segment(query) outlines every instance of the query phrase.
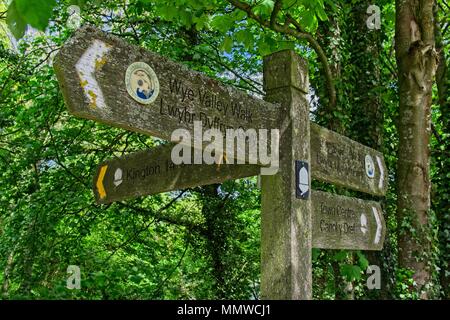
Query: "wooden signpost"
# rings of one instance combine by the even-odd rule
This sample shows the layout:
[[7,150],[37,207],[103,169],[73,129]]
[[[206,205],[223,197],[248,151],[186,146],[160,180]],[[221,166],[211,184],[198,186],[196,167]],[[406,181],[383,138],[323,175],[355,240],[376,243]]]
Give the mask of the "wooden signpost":
[[[145,151],[138,152],[119,158],[106,161],[100,165],[94,178],[94,193],[98,204],[104,204],[131,199],[142,196],[152,195],[175,190],[179,190],[259,175],[261,168],[257,165],[232,165],[228,164],[212,165],[174,165],[171,159],[171,152],[174,144],[168,144]],[[312,191],[312,220],[313,248],[334,249],[381,250],[385,232],[385,225],[380,205],[376,202],[365,201],[317,191]]]
[[354,190],[378,196],[385,196],[388,187],[387,180],[387,170],[383,155],[379,152],[339,134],[321,127],[311,122],[311,165],[313,169],[313,178],[322,181],[337,185]]
[[171,153],[174,143],[166,145],[157,147],[150,150],[131,154],[117,159],[106,161],[100,165],[94,178],[94,193],[98,204],[105,204],[135,198],[141,196],[152,195],[164,192],[223,182],[227,180],[231,180],[258,175],[261,167],[257,165],[249,165],[215,164],[209,165],[205,164],[199,165],[194,164],[188,165],[176,165],[172,162]]
[[313,248],[334,249],[367,250],[382,250],[386,229],[381,207],[378,202],[362,200],[318,191],[313,191],[312,196],[313,210],[312,229],[313,239],[312,244]]
[[[228,129],[280,129],[279,169],[276,175],[262,177],[261,276],[261,297],[268,299],[312,299],[312,274],[311,251],[312,247],[330,249],[382,250],[386,229],[381,207],[378,203],[311,190],[311,178],[381,197],[387,192],[387,169],[381,153],[310,122],[307,94],[309,87],[307,63],[293,52],[288,50],[275,53],[264,59],[264,84],[267,102],[260,100],[187,69],[183,66],[90,27],[84,27],[76,32],[56,56],[54,66],[69,111],[74,115],[168,140],[174,130],[185,129],[194,135],[194,121],[201,121],[205,129],[216,128],[222,132]],[[261,167],[255,164],[208,164],[174,165],[170,154],[174,144],[168,144],[120,158],[106,161],[100,165],[94,179],[94,192],[98,203],[104,204],[169,191],[222,182],[227,180],[259,175]]]
[[201,121],[205,130],[215,128],[223,132],[227,129],[272,129],[278,126],[280,114],[274,105],[246,94],[234,88],[222,84],[197,72],[188,70],[185,66],[171,61],[166,58],[129,44],[117,37],[111,36],[89,26],[80,29],[60,50],[54,60],[54,68],[70,113],[76,116],[171,141],[171,134],[178,129],[187,129],[194,137],[194,121]]
[[[197,186],[223,182],[227,180],[231,180],[258,175],[260,174],[260,167],[256,165],[230,165],[226,164],[216,165],[186,165],[182,166],[174,165],[171,159],[171,152],[174,144],[167,145],[129,155],[121,158],[107,161],[100,165],[94,178],[94,192],[96,196],[97,203],[103,204],[135,198],[141,196],[151,195],[173,190],[178,190]],[[383,156],[379,152],[338,134],[311,123],[311,150],[312,166],[311,175],[313,179],[333,183],[354,190],[382,196],[386,191],[387,184],[384,182],[386,169]],[[367,155],[380,160],[381,167],[375,169],[374,178],[369,178],[366,173],[365,159]],[[123,173],[123,182],[119,185],[114,184],[115,174],[118,169]],[[342,162],[349,162],[353,166],[338,166]],[[327,157],[328,162],[322,161],[322,157]],[[326,149],[332,147],[332,152]]]

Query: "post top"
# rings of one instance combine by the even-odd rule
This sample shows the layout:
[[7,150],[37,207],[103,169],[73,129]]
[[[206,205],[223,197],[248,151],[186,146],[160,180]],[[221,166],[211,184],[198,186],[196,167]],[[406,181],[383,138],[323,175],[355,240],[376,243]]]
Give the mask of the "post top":
[[308,65],[307,61],[297,54],[294,50],[288,49],[279,51],[265,57],[264,58],[264,88],[266,92],[276,89],[287,87],[294,87],[305,93],[309,93],[309,82]]

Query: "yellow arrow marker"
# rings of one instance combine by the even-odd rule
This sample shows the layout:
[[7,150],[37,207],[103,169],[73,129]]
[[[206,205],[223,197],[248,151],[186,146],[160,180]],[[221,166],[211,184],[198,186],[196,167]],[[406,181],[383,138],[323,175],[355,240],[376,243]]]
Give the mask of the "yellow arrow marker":
[[103,182],[108,166],[106,165],[101,167],[99,176],[96,184],[100,199],[104,199],[106,196],[106,192],[104,187]]

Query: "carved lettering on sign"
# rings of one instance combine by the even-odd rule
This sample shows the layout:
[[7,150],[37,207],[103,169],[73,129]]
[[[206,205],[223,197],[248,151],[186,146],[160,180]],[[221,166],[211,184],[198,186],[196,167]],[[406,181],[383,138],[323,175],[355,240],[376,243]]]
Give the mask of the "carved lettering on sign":
[[384,241],[385,225],[380,205],[376,202],[357,199],[317,191],[313,191],[312,196],[313,216],[312,220],[313,230],[313,247],[329,249],[381,250]]

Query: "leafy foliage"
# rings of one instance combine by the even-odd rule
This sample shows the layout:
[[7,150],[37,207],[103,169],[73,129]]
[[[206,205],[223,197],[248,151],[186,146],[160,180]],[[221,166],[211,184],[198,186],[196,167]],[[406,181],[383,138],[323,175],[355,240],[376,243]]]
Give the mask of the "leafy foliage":
[[[67,113],[51,65],[51,58],[73,31],[66,26],[68,4],[81,6],[82,22],[95,25],[143,47],[169,57],[199,71],[258,96],[263,96],[261,73],[262,57],[280,49],[293,49],[310,60],[312,119],[382,151],[386,156],[390,173],[390,190],[384,202],[389,233],[381,258],[362,252],[313,250],[314,282],[314,297],[324,299],[354,298],[367,299],[375,296],[365,288],[367,266],[375,262],[384,270],[382,298],[417,299],[411,272],[396,267],[398,253],[397,234],[409,221],[396,222],[395,166],[398,142],[396,128],[398,99],[396,67],[392,52],[394,2],[386,0],[379,3],[383,10],[383,32],[364,32],[364,7],[369,1],[286,0],[277,19],[282,24],[288,13],[317,38],[326,51],[335,73],[338,101],[336,109],[331,112],[326,108],[326,91],[317,54],[303,43],[264,27],[224,0],[166,0],[94,1],[14,0],[9,4],[6,21],[17,39],[27,34],[16,49],[4,41],[0,48],[0,279],[3,298],[96,299],[199,299],[216,298],[243,299],[259,297],[259,270],[260,196],[255,179],[246,179],[104,206],[95,206],[91,190],[91,177],[98,163],[105,159],[152,147],[160,142],[149,137],[74,118]],[[437,214],[427,234],[438,244],[426,257],[435,273],[436,296],[448,297],[448,285],[449,229],[448,156],[449,112],[436,102],[432,112],[436,134],[432,142],[433,211]],[[67,265],[79,265],[82,273],[82,291],[66,289]],[[276,3],[271,0],[245,1],[252,5],[254,13],[268,20]],[[441,1],[440,21],[448,21],[449,11],[445,1]],[[356,194],[318,183],[317,188],[352,195]],[[42,32],[26,33],[28,25]],[[447,50],[449,32],[442,35]]]

